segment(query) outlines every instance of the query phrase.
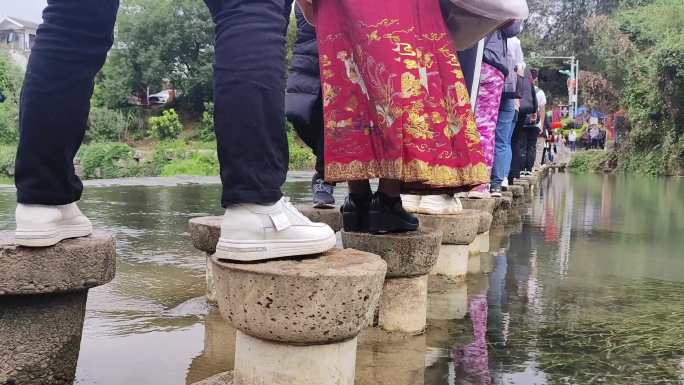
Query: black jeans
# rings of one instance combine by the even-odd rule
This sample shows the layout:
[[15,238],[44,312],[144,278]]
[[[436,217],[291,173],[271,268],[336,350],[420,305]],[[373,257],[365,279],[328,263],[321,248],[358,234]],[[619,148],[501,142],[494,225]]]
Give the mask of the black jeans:
[[292,124],[300,139],[309,147],[310,147],[316,157],[315,169],[317,178],[324,178],[324,123],[322,97],[315,104],[311,113],[311,122],[307,123],[299,121],[291,121]]
[[522,130],[522,134],[520,138],[520,143],[521,149],[520,149],[522,160],[522,169],[525,171],[532,171],[536,160],[537,152],[537,144],[539,131],[537,126],[524,126]]
[[509,184],[512,184],[514,180],[520,178],[520,172],[522,171],[523,163],[523,158],[521,150],[521,144],[522,140],[524,123],[527,115],[518,113],[518,117],[517,122],[514,122],[515,126],[511,141],[511,146],[512,154],[510,171],[508,176]]
[[[285,38],[292,0],[205,0],[216,26],[215,63],[215,122],[223,187],[222,204],[247,203],[274,203],[282,197],[281,186],[285,182],[288,164],[288,149],[284,128]],[[20,140],[16,162],[16,179],[18,203],[58,205],[80,200],[83,185],[74,172],[73,159],[81,144],[85,132],[95,76],[103,65],[113,41],[113,32],[119,0],[49,0],[44,13],[44,23],[39,27],[27,70],[22,94],[20,118]]]

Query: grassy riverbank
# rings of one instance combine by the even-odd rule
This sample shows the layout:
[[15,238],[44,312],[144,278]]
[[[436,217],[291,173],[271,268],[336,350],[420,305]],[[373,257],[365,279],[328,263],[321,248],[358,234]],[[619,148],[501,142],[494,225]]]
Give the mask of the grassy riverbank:
[[[77,173],[85,179],[102,179],[147,176],[176,176],[180,175],[201,176],[219,175],[219,164],[216,152],[216,142],[183,138],[164,141],[146,140],[128,143],[120,142],[98,142],[84,144],[77,155],[76,162]],[[313,168],[315,159],[311,151],[300,144],[293,132],[288,132],[288,141],[290,152],[290,170],[308,170]],[[15,167],[16,145],[9,144],[0,146],[0,184],[12,184]]]

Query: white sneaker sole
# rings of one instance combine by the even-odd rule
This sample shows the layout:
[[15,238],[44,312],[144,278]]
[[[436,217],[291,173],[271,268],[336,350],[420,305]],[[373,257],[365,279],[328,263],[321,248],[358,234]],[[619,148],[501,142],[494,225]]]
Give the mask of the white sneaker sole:
[[251,262],[290,257],[304,256],[324,253],[334,248],[337,242],[336,235],[330,237],[322,240],[302,240],[274,241],[270,242],[260,241],[233,241],[220,239],[217,245],[215,257],[220,260],[244,262]]
[[62,225],[53,230],[36,231],[18,230],[15,233],[15,243],[20,246],[37,248],[40,247],[48,247],[53,246],[66,239],[85,237],[91,235],[93,230],[91,225]]

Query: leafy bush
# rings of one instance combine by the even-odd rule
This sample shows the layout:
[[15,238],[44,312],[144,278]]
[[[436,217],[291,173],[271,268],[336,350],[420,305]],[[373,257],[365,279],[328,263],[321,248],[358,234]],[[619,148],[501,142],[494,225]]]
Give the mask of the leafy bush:
[[174,109],[164,110],[162,116],[149,118],[150,129],[152,136],[160,140],[177,139],[183,129],[183,125],[178,115]]
[[88,179],[109,178],[118,178],[136,176],[140,175],[141,169],[134,157],[135,151],[129,146],[122,143],[95,143],[82,146],[79,152],[78,157],[83,168],[84,177]]
[[591,173],[603,171],[612,160],[615,154],[600,150],[593,150],[591,151],[578,152],[573,155],[572,160],[568,163],[568,167],[571,172],[578,173]]
[[299,170],[312,169],[314,168],[316,159],[314,155],[310,149],[299,144],[296,138],[296,134],[291,130],[289,128],[287,134],[289,150],[289,164],[291,169]]
[[14,175],[15,162],[16,152],[16,146],[0,146],[0,176],[9,177]]
[[215,139],[214,122],[214,103],[208,102],[204,104],[205,109],[202,115],[202,118],[199,125],[199,138],[204,141],[210,141]]
[[10,97],[3,103],[0,103],[0,143],[6,144],[15,143],[18,141],[18,103]]
[[213,176],[219,174],[219,163],[215,152],[211,153],[203,152],[193,154],[187,159],[173,161],[164,166],[161,175],[164,176],[186,175],[197,176]]
[[131,118],[118,110],[113,110],[103,107],[93,107],[90,112],[88,124],[88,130],[86,134],[86,139],[91,142],[102,142],[123,141],[127,139],[131,123]]

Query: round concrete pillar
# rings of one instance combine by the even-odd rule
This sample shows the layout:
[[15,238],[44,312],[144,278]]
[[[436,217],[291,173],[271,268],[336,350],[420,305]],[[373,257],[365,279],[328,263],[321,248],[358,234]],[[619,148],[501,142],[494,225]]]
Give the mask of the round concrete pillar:
[[319,257],[297,260],[283,260],[253,264],[225,263],[212,258],[218,303],[223,317],[237,329],[234,380],[234,385],[290,385],[294,384],[353,385],[356,350],[356,337],[374,315],[380,299],[387,266],[380,257],[369,253],[348,249],[331,251]]
[[0,384],[13,383],[24,385],[67,385],[73,383],[78,359],[88,290],[111,281],[115,273],[115,242],[111,233],[95,232],[92,236],[64,241],[53,247],[32,249],[15,246],[12,232],[0,232],[0,337],[3,353],[0,357]]
[[428,320],[452,320],[463,319],[467,315],[468,309],[468,287],[465,281],[454,283],[441,277],[431,277],[429,287],[428,316]]
[[260,385],[264,384],[283,385],[306,384],[329,385],[354,385],[357,347],[357,338],[332,344],[299,346],[273,342],[250,336],[238,330],[236,340],[235,367],[233,385]]
[[414,335],[418,335],[424,333],[427,323],[428,275],[421,275],[423,276],[400,278],[389,278],[385,281],[379,309],[379,327],[388,332],[400,332]]
[[426,326],[427,308],[427,277],[437,262],[440,251],[440,245],[442,240],[441,231],[422,227],[419,231],[401,234],[373,235],[364,233],[352,233],[342,232],[343,246],[362,250],[379,255],[387,262],[388,270],[379,309],[378,326],[387,331],[411,334],[419,334],[424,332]]

